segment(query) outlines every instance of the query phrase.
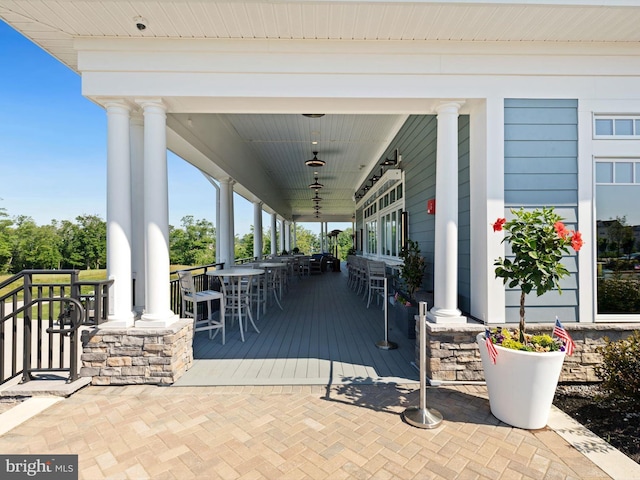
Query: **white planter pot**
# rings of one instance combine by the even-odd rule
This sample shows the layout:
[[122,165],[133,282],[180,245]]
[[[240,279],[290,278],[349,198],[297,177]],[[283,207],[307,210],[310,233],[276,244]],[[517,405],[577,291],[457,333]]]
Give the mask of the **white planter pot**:
[[484,332],[477,336],[488,392],[491,412],[497,418],[507,424],[524,429],[539,429],[546,426],[555,392],[566,352],[554,352],[540,353],[519,351],[496,346],[498,353],[496,364],[492,363],[487,351]]

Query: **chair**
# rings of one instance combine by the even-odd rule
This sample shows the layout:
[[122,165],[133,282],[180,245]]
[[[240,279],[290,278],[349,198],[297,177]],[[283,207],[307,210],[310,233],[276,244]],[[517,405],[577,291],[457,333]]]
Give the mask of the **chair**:
[[[367,264],[367,286],[368,295],[367,308],[369,308],[371,300],[372,293],[384,297],[384,287],[386,275],[386,265],[384,262],[374,261],[369,261]],[[379,298],[378,296],[376,302]]]
[[310,274],[320,274],[322,273],[321,264],[321,258],[319,258],[313,257],[310,261]]
[[307,256],[305,257],[300,258],[300,275],[303,276],[310,276],[311,272],[310,261],[310,257]]
[[[251,281],[252,285],[250,299],[252,308],[254,304],[256,308],[256,320],[260,320],[261,312],[262,309],[262,314],[266,314],[267,295],[266,280],[266,274],[261,275],[256,275],[249,277],[247,281]],[[254,262],[235,266],[235,268],[259,268],[259,262]]]
[[282,306],[280,302],[281,286],[281,276],[282,272],[281,272],[280,268],[270,268],[265,268],[266,279],[267,297],[271,293],[273,293],[273,297],[279,308],[283,310]]
[[[209,331],[209,339],[214,338],[221,329],[222,332],[222,344],[225,345],[225,298],[223,293],[213,290],[196,291],[194,279],[190,271],[177,271],[182,299],[182,308],[183,316],[194,318],[194,333],[200,331]],[[208,315],[207,319],[200,318],[198,311],[198,303],[207,302],[208,311]],[[219,301],[220,309],[218,320],[213,320],[213,313],[212,302],[216,300]],[[187,303],[191,303],[191,310],[188,310]],[[217,331],[213,335],[213,330]]]
[[243,315],[247,317],[256,332],[260,334],[260,331],[254,323],[251,304],[253,283],[250,278],[242,276],[228,278],[226,282],[222,282],[222,286],[225,294],[225,298],[233,320],[234,316],[238,315],[239,326],[242,342],[245,342],[244,331],[249,327],[245,320],[243,320]]

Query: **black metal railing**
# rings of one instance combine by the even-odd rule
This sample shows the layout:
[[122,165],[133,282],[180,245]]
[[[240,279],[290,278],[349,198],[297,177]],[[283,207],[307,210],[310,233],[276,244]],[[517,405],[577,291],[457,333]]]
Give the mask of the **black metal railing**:
[[[0,283],[0,291],[5,291],[0,297],[0,385],[22,374],[22,382],[32,379],[34,372],[52,372],[69,371],[69,382],[78,378],[78,328],[83,325],[96,325],[106,320],[109,310],[109,289],[114,280],[78,282],[79,270],[25,270]],[[35,276],[46,276],[48,281],[36,280]]]
[[[210,264],[201,266],[186,268],[182,268],[171,272],[170,285],[170,306],[172,311],[177,315],[183,317],[181,293],[178,280],[176,275],[177,271],[188,271],[192,272],[196,289],[198,291],[211,289],[219,291],[220,287],[216,279],[206,274],[210,270],[220,270],[224,269],[224,262],[222,263]],[[198,308],[203,308],[204,304],[200,304]]]

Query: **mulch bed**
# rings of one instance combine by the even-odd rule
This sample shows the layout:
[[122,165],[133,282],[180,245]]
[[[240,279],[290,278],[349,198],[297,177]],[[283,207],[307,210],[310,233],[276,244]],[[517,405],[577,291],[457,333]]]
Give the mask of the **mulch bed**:
[[597,385],[560,385],[557,389],[553,404],[592,432],[635,461],[640,464],[640,407],[637,402],[630,399],[623,399],[609,398],[601,391]]

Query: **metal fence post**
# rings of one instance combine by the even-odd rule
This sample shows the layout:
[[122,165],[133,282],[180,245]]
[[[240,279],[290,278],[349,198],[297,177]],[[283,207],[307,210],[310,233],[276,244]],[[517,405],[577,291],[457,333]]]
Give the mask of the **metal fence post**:
[[438,427],[441,423],[443,418],[439,411],[427,408],[426,401],[426,314],[427,306],[426,302],[419,302],[419,316],[420,326],[419,330],[420,350],[420,363],[419,367],[420,371],[420,407],[408,407],[403,413],[403,418],[411,425],[419,428],[428,429],[432,429]]
[[385,276],[384,281],[384,300],[383,298],[384,306],[384,321],[385,337],[383,341],[376,342],[376,346],[381,349],[386,350],[397,349],[398,345],[395,343],[388,340],[388,308],[387,304],[388,300],[388,288],[387,279]]

